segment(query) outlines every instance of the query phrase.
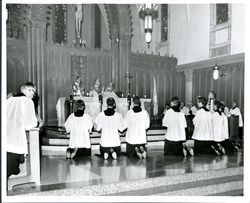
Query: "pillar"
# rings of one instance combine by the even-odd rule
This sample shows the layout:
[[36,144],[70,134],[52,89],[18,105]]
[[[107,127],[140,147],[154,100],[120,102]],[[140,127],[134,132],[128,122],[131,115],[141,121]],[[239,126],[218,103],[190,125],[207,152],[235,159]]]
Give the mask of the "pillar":
[[125,76],[127,72],[130,72],[129,63],[129,57],[131,49],[130,50],[131,36],[130,34],[120,34],[119,45],[119,86],[121,91],[126,93],[126,96],[129,92],[128,87]]
[[111,41],[111,52],[112,68],[111,79],[114,85],[116,90],[118,90],[122,91],[120,86],[119,83],[119,37],[117,33],[113,35]]
[[46,9],[46,5],[32,5],[31,9],[31,13],[30,22],[28,28],[28,36],[27,40],[28,46],[28,62],[29,76],[29,80],[31,81],[36,85],[38,94],[40,99],[39,102],[39,113],[42,118],[46,120],[45,116],[46,102],[46,66],[45,67],[46,61]]
[[185,102],[187,103],[188,101],[192,101],[193,87],[193,70],[191,69],[187,70],[184,71],[184,72],[186,80],[185,87],[186,91],[185,92]]

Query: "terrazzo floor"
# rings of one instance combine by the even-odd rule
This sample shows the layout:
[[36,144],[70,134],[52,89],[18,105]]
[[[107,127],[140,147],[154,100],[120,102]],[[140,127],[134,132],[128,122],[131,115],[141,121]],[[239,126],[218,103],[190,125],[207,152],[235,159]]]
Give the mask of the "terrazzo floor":
[[126,188],[129,181],[141,180],[144,181],[151,178],[157,178],[174,177],[178,175],[191,175],[200,172],[205,172],[220,170],[229,170],[236,167],[243,167],[243,153],[240,151],[232,155],[215,156],[211,155],[202,155],[190,157],[164,156],[162,149],[154,147],[148,150],[148,155],[147,159],[138,160],[129,158],[123,155],[116,160],[104,160],[97,155],[98,151],[92,152],[92,157],[86,157],[76,160],[65,159],[65,156],[60,155],[52,156],[41,156],[41,186],[29,185],[29,184],[16,187],[8,191],[8,196],[25,194],[27,195],[31,195],[37,192],[50,191],[61,189],[67,189],[79,187],[93,186],[97,187],[103,185],[113,183],[121,184],[126,180]]

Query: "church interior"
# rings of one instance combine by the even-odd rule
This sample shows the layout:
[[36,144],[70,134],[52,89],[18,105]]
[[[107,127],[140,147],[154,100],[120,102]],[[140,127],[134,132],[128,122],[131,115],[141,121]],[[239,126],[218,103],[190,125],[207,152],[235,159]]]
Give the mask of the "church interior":
[[[244,121],[245,53],[245,23],[244,4],[227,3],[215,4],[84,4],[76,4],[3,4],[3,11],[6,10],[6,74],[6,96],[15,95],[23,83],[30,81],[34,83],[39,97],[37,111],[41,121],[40,126],[28,132],[29,153],[24,164],[20,166],[21,170],[20,174],[11,176],[7,181],[6,198],[16,198],[23,196],[127,196],[243,196],[244,154],[244,125],[236,127],[239,132],[238,136],[229,136],[237,151],[217,156],[212,154],[180,156],[164,155],[164,144],[166,129],[162,125],[165,106],[176,96],[187,105],[190,101],[197,107],[197,97],[207,97],[210,91],[215,92],[218,100],[223,102],[228,109],[232,109],[232,103],[236,102]],[[98,113],[107,108],[106,99],[111,96],[115,98],[117,110],[124,116],[131,107],[131,102],[136,95],[140,98],[142,105],[150,117],[150,126],[147,132],[147,158],[143,159],[130,158],[124,155],[126,143],[126,133],[120,133],[122,155],[114,160],[103,160],[99,153],[101,134],[93,129],[90,136],[91,144],[91,156],[75,159],[66,159],[66,153],[69,143],[69,137],[66,132],[64,124],[68,117],[74,110],[77,98],[81,98],[85,103],[87,111],[94,120]],[[98,97],[92,97],[91,92],[95,89],[98,80]],[[188,143],[193,147],[191,137]],[[74,83],[78,89],[74,91]]]

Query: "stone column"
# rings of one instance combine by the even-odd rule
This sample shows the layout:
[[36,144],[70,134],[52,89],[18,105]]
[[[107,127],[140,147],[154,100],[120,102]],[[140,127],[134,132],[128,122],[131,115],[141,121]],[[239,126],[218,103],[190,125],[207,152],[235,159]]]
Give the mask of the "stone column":
[[111,79],[114,84],[116,90],[118,90],[122,91],[119,85],[119,54],[119,39],[118,34],[116,34],[112,36],[111,43],[111,54],[112,64],[112,68]]
[[131,49],[130,47],[131,39],[131,35],[129,34],[120,34],[119,41],[119,87],[122,92],[126,93],[126,96],[129,92],[128,87],[125,76],[127,72],[130,72],[129,63],[129,57]]
[[193,86],[192,88],[193,82],[193,70],[191,69],[187,69],[189,70],[185,70],[184,72],[186,80],[185,89],[186,89],[185,94],[185,102],[187,103],[188,101],[192,101],[193,91],[192,92],[193,88],[192,90]]
[[38,94],[40,99],[39,102],[39,113],[42,118],[46,120],[45,115],[45,111],[46,107],[45,107],[47,99],[46,98],[46,71],[46,15],[46,6],[42,5],[32,5],[31,8],[30,24],[29,25],[27,42],[28,44],[28,56],[29,80],[33,82],[36,85]]

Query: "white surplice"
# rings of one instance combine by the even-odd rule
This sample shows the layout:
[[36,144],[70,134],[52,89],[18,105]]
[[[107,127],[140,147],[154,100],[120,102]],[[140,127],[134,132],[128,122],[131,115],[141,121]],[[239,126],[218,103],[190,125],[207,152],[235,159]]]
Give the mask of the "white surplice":
[[146,133],[146,129],[148,129],[150,124],[150,119],[147,111],[143,109],[139,112],[134,112],[132,109],[127,112],[127,113],[124,124],[124,128],[127,128],[126,137],[126,142],[130,144],[144,144],[147,142]]
[[89,148],[91,147],[90,138],[90,133],[89,133],[92,129],[93,125],[91,117],[88,114],[84,113],[83,116],[77,117],[76,117],[73,112],[68,118],[65,123],[65,128],[68,134],[69,133],[70,134],[69,147],[72,148]]
[[101,138],[100,145],[103,147],[113,147],[120,146],[120,136],[118,130],[121,131],[123,131],[123,122],[121,114],[117,112],[114,113],[114,115],[108,116],[103,112],[102,112],[100,113],[99,113],[95,120],[96,126],[96,130],[99,131],[101,130]]
[[223,125],[224,139],[229,139],[229,130],[228,123],[228,119],[227,115],[223,113],[222,115],[223,119]]
[[221,141],[225,140],[224,124],[224,119],[222,114],[221,116],[218,112],[214,112],[212,115],[213,129],[214,141],[219,142],[223,142]]
[[10,152],[18,154],[28,154],[28,149],[27,142],[26,133],[25,131],[33,128],[37,126],[37,120],[33,101],[25,96],[22,96],[18,97],[10,97],[7,101],[7,151]]
[[233,109],[231,107],[229,114],[230,115],[240,116],[239,117],[239,127],[243,127],[243,121],[241,112],[239,108],[237,107]]
[[167,130],[165,134],[165,139],[172,141],[182,141],[186,140],[185,127],[186,129],[187,125],[185,117],[183,113],[181,112],[176,112],[172,109],[169,109],[165,114],[163,120],[163,126],[167,127]]
[[194,128],[194,132],[192,138],[193,139],[202,141],[206,141],[213,140],[213,136],[212,119],[212,114],[208,111],[203,110],[205,109],[199,109],[196,114],[193,120]]

